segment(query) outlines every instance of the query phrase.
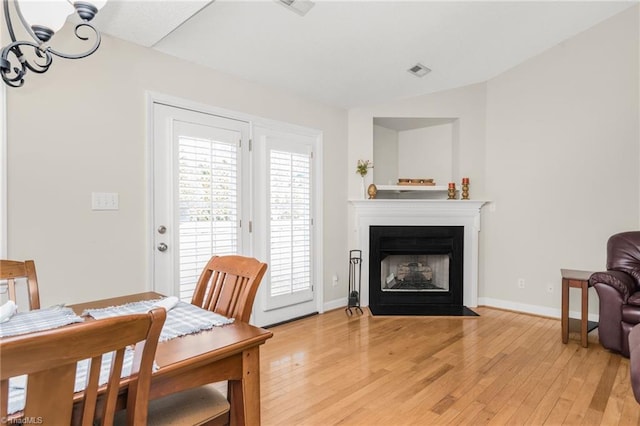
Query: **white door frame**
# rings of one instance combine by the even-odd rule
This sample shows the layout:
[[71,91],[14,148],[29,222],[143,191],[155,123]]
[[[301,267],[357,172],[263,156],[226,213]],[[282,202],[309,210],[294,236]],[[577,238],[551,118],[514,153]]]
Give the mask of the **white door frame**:
[[0,258],[8,258],[7,211],[8,183],[7,185],[8,173],[7,168],[8,164],[7,157],[7,119],[6,96],[6,87],[3,83],[0,89]]
[[[152,228],[154,199],[153,192],[154,160],[153,144],[154,138],[154,126],[153,107],[154,103],[161,103],[172,106],[249,122],[252,125],[259,125],[265,127],[275,127],[301,133],[309,133],[310,129],[305,127],[263,118],[256,116],[200,103],[173,96],[147,90],[146,95],[147,127],[147,136],[146,157],[145,161],[147,165],[147,201],[146,205],[147,211],[145,238],[147,242],[147,269],[148,279],[146,285],[147,291],[152,291],[154,279],[153,257],[155,249],[153,232]],[[322,161],[322,131],[313,129],[313,134],[319,138],[314,154],[319,164],[315,192],[314,209],[313,213],[317,235],[315,280],[317,284],[316,297],[316,308],[319,313],[324,313],[323,246],[323,209],[322,196],[323,192]]]

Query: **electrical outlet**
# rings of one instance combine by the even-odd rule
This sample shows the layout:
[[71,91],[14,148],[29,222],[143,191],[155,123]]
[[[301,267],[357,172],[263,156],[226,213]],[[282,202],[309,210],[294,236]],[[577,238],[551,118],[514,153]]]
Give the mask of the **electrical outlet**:
[[523,289],[525,288],[525,280],[523,278],[519,278],[517,284],[518,284],[518,288]]

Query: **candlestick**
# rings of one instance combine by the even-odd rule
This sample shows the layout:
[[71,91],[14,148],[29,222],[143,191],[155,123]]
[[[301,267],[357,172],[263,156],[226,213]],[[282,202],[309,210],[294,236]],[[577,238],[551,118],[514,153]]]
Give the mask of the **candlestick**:
[[456,198],[456,194],[455,183],[451,182],[448,185],[448,199],[454,199]]
[[462,178],[462,199],[464,200],[468,200],[469,198],[469,179],[467,178]]

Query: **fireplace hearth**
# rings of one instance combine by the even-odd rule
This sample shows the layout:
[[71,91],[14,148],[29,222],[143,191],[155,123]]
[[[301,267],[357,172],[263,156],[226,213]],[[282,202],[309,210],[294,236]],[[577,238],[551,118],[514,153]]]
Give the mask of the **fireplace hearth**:
[[476,315],[463,305],[464,226],[370,226],[369,231],[369,307],[373,315]]

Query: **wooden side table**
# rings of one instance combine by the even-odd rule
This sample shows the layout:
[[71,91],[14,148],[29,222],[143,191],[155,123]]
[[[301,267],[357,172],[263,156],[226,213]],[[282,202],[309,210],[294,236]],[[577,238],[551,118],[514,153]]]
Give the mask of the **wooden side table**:
[[[562,342],[566,344],[568,342],[570,323],[574,324],[579,322],[580,335],[582,347],[588,347],[587,334],[598,326],[598,322],[588,321],[588,289],[589,287],[588,280],[592,273],[588,271],[561,269],[562,281],[562,309],[561,316]],[[569,317],[569,288],[581,288],[581,318],[578,320]]]

